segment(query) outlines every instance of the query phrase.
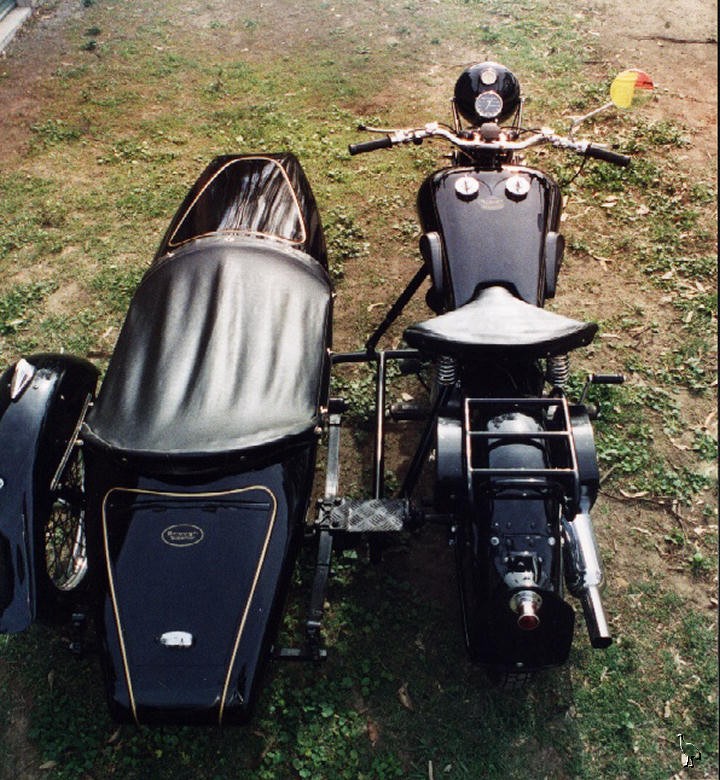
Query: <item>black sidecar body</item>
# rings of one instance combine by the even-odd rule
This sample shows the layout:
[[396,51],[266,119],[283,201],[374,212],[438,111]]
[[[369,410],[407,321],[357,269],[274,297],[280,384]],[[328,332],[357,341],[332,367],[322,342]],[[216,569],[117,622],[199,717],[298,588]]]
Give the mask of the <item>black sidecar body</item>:
[[[215,158],[188,193],[135,293],[98,395],[91,403],[97,372],[84,362],[59,357],[30,356],[2,376],[0,430],[3,444],[0,501],[0,631],[19,631],[47,611],[50,597],[35,583],[44,582],[57,605],[79,592],[96,619],[111,711],[119,719],[140,722],[224,723],[248,718],[263,661],[268,658],[289,581],[309,502],[321,410],[327,401],[332,300],[323,235],[313,195],[297,159],[286,155],[237,155]],[[83,576],[49,578],[48,562],[56,553],[58,492],[71,482],[76,545],[65,544],[60,568]],[[52,387],[38,394],[48,365],[55,370]],[[65,375],[73,393],[64,391]]]

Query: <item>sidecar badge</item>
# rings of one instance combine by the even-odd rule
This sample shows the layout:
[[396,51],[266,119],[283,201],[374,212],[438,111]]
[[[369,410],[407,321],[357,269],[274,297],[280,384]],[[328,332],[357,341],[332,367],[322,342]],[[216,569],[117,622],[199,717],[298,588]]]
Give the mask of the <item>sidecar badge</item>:
[[458,197],[464,200],[470,200],[476,197],[479,191],[479,184],[478,180],[468,175],[464,175],[455,181],[455,190]]
[[22,357],[16,364],[15,369],[10,386],[10,396],[12,401],[17,401],[31,383],[36,371],[35,367]]
[[204,538],[204,531],[199,526],[188,524],[181,524],[167,527],[162,532],[161,537],[163,542],[168,545],[174,547],[188,547],[200,543]]
[[170,631],[162,634],[159,640],[162,646],[174,648],[190,648],[193,644],[194,638],[191,633],[184,631]]

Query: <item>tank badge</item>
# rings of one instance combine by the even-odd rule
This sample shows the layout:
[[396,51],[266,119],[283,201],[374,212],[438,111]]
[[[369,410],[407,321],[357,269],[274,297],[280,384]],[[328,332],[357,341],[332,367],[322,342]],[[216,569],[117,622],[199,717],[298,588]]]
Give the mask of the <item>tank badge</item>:
[[494,211],[503,209],[504,207],[503,201],[497,197],[490,197],[480,200],[479,203],[480,207],[484,210],[490,211]]
[[169,526],[164,529],[161,535],[162,541],[166,544],[173,547],[188,547],[200,543],[204,538],[204,531],[198,526],[187,524]]

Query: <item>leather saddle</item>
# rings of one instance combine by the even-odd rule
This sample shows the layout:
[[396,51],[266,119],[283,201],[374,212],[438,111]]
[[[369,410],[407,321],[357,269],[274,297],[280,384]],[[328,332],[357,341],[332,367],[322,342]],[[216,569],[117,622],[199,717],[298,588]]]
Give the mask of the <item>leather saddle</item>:
[[489,358],[514,359],[535,359],[566,353],[591,342],[597,330],[597,324],[577,321],[532,305],[517,298],[505,287],[496,285],[481,289],[474,299],[457,309],[407,328],[404,334],[406,342],[411,346],[432,354],[442,354],[479,359]]

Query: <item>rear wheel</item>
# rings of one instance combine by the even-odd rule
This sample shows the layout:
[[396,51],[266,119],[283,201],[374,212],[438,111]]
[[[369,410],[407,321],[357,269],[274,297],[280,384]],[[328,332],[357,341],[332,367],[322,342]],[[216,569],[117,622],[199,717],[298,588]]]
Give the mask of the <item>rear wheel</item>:
[[45,562],[49,588],[60,598],[77,590],[85,581],[88,567],[87,544],[85,524],[84,466],[81,449],[75,446],[62,472],[52,495],[52,502],[45,528]]

